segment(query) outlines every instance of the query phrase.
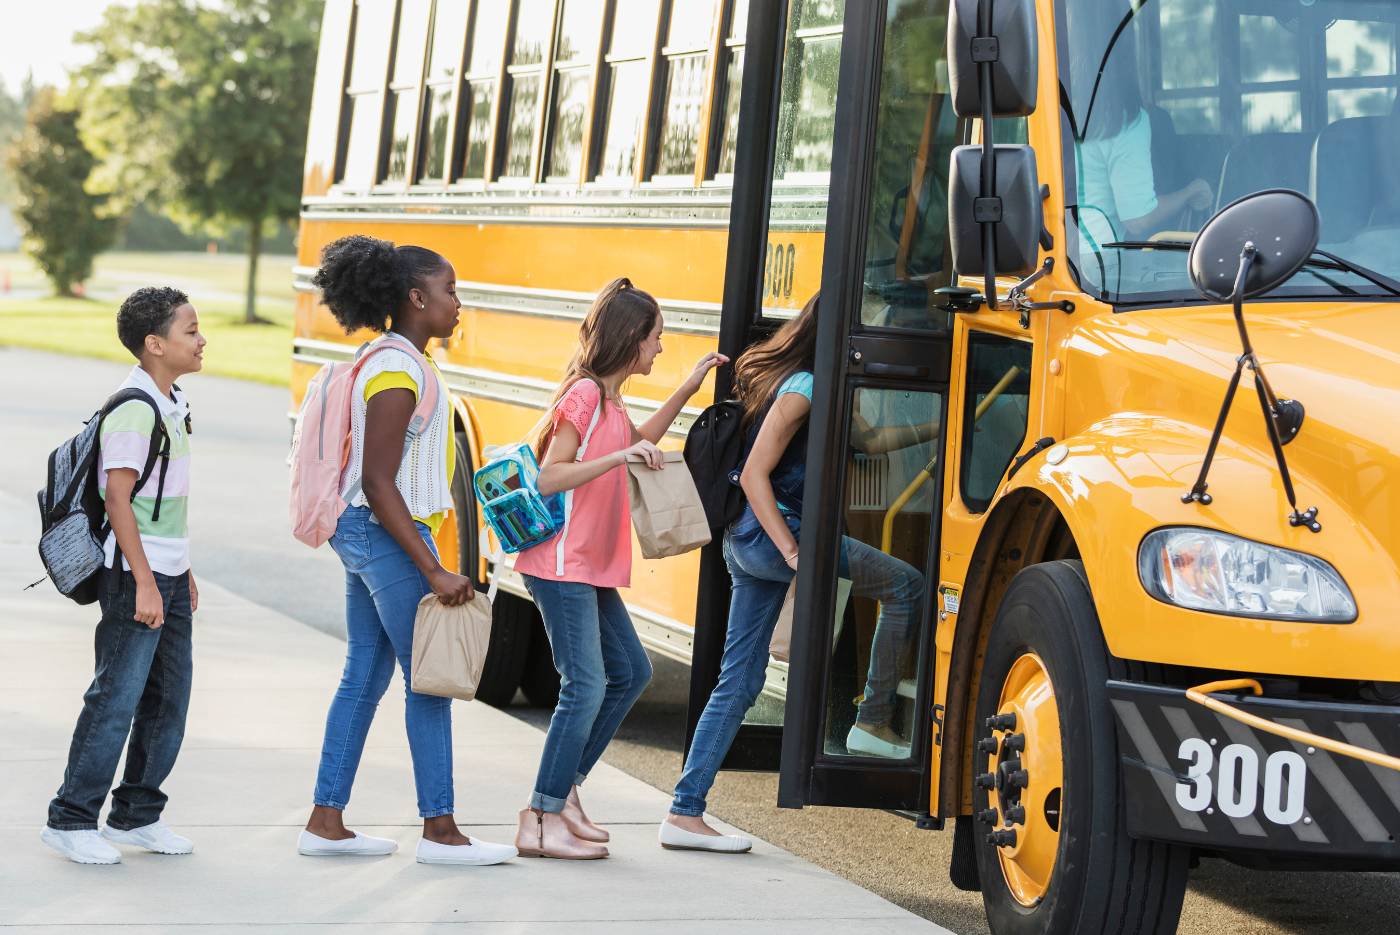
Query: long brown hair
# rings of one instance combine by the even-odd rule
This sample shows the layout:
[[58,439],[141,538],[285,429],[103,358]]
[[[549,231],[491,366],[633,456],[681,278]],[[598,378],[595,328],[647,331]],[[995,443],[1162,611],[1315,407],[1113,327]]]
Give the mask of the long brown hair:
[[735,364],[735,397],[744,405],[744,423],[751,424],[784,381],[795,372],[813,369],[819,293],[813,295],[797,317],[784,324],[769,338],[745,350]]
[[[571,387],[581,379],[591,379],[603,394],[603,378],[629,367],[636,361],[642,345],[662,315],[657,301],[648,293],[634,287],[626,277],[612,280],[597,295],[579,330],[579,345],[551,402],[551,412]],[[553,430],[552,418],[536,440],[537,456],[542,460]]]

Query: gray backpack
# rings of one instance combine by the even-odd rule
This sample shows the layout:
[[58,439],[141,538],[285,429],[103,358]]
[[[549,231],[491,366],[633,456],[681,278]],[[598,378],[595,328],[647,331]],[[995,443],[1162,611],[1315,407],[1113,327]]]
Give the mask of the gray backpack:
[[[100,572],[105,565],[104,544],[111,527],[97,484],[101,424],[107,415],[126,402],[140,399],[152,407],[156,418],[145,464],[132,493],[144,485],[160,459],[160,472],[153,516],[158,519],[171,442],[157,404],[147,393],[134,387],[117,391],[87,423],[82,431],[56,448],[49,456],[46,485],[37,493],[42,525],[38,551],[49,578],[62,594],[84,606],[99,599]],[[121,556],[119,546],[114,557],[113,568],[119,567]]]

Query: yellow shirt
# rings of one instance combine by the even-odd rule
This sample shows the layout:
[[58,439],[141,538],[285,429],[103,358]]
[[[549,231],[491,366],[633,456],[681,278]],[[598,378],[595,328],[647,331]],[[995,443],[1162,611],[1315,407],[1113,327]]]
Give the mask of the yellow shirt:
[[[366,404],[376,394],[385,390],[395,388],[403,388],[412,391],[417,399],[417,385],[408,373],[400,371],[386,371],[375,376],[366,383],[364,397]],[[413,517],[416,521],[424,523],[436,535],[450,511],[444,510],[427,517]],[[446,472],[449,486],[451,485],[455,472],[455,440],[450,440],[446,446]],[[427,358],[435,376],[441,381],[441,377],[435,362]]]

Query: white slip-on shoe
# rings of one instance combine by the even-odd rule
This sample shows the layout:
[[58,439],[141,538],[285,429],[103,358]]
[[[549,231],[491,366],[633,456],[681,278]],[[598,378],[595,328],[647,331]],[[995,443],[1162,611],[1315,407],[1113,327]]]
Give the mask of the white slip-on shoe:
[[470,866],[480,866],[500,864],[517,856],[518,852],[514,846],[493,843],[470,837],[470,843],[465,845],[449,845],[420,839],[417,849],[416,859],[419,863]]
[[118,829],[106,824],[101,832],[101,836],[113,844],[125,844],[139,847],[154,853],[170,855],[185,855],[193,852],[194,846],[192,841],[174,832],[158,820],[149,825],[127,830]]
[[659,826],[658,841],[663,848],[670,849],[697,850],[724,853],[747,853],[752,847],[752,840],[740,835],[725,835],[715,836],[696,833],[683,829],[668,821],[663,821]]
[[846,746],[849,753],[892,759],[904,759],[909,757],[911,748],[908,744],[897,744],[883,739],[857,726],[853,726],[848,733],[846,740]]
[[122,858],[120,852],[105,841],[96,829],[64,830],[46,827],[41,830],[41,840],[71,861],[82,864],[101,864],[108,865],[120,863]]
[[354,832],[352,838],[340,840],[327,839],[311,833],[303,829],[300,833],[298,844],[298,853],[305,856],[385,856],[395,853],[398,848],[397,842],[391,839],[375,837]]

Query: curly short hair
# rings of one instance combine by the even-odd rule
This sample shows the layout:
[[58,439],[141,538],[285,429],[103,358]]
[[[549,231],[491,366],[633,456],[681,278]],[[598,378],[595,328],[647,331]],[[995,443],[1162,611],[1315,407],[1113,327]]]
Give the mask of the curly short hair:
[[117,315],[117,331],[120,342],[139,360],[145,348],[145,337],[153,334],[163,338],[167,336],[177,308],[189,302],[188,294],[172,287],[143,287],[130,294],[122,304]]
[[387,241],[363,235],[351,235],[328,244],[322,252],[321,266],[313,278],[313,284],[320,290],[322,300],[348,334],[364,327],[380,333],[388,329],[391,319],[407,298],[410,289],[420,287],[425,277],[442,269],[447,263],[446,259],[434,251],[418,246],[397,246]]

